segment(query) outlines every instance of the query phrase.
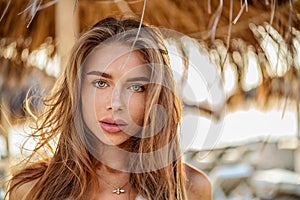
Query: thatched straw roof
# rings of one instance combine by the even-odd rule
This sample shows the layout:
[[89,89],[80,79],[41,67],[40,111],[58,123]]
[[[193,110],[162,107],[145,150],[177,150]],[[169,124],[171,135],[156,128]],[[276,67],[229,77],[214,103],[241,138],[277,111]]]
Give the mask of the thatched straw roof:
[[[226,98],[227,104],[234,107],[242,102],[251,99],[264,106],[271,96],[298,99],[298,86],[300,62],[296,60],[300,57],[299,47],[300,41],[300,1],[278,0],[221,0],[217,1],[205,0],[192,0],[186,1],[174,0],[77,0],[72,8],[75,12],[71,14],[74,19],[73,23],[77,23],[80,33],[102,18],[114,15],[134,15],[139,18],[143,17],[143,21],[151,25],[174,30],[195,39],[199,44],[199,48],[205,49],[216,63],[223,77],[227,78],[224,73],[228,67],[234,72],[235,80],[235,86]],[[1,16],[0,27],[0,55],[1,59],[9,59],[23,66],[30,65],[24,57],[24,48],[27,56],[36,49],[47,48],[47,56],[53,58],[56,54],[57,45],[61,42],[56,38],[58,30],[57,23],[60,19],[56,5],[64,1],[54,0],[32,0],[27,2],[15,0],[0,1],[0,10]],[[249,88],[245,87],[243,81],[248,73],[247,66],[250,61],[250,53],[258,65],[257,70],[261,75],[261,80],[255,85]],[[284,63],[285,70],[272,69],[272,57],[268,56],[265,43],[270,42],[277,47],[278,58]],[[180,52],[185,52],[187,49],[180,42],[174,41]],[[199,106],[206,113],[215,113],[213,109]],[[186,107],[199,107],[186,101]],[[13,50],[11,54],[7,54],[9,47]],[[74,27],[74,36],[78,34]]]
[[[196,0],[185,1],[177,0],[152,0],[148,1],[138,0],[77,0],[74,10],[79,13],[79,26],[80,32],[93,24],[97,21],[107,16],[133,14],[139,17],[142,15],[144,3],[146,2],[144,17],[144,21],[152,25],[175,30],[200,40],[206,40],[212,38],[220,38],[226,41],[229,31],[232,38],[240,38],[249,43],[254,44],[256,41],[249,27],[249,23],[261,24],[264,22],[271,22],[274,28],[279,31],[283,36],[289,33],[288,27],[292,26],[299,30],[300,26],[299,19],[300,2],[297,0],[290,5],[290,1],[286,0],[236,0],[216,1],[206,0],[202,1]],[[2,16],[0,34],[1,38],[8,38],[31,37],[33,40],[30,47],[34,49],[38,47],[49,36],[55,38],[55,3],[60,2],[57,0],[36,0],[28,1],[26,5],[25,1],[8,0],[0,2],[0,9]]]

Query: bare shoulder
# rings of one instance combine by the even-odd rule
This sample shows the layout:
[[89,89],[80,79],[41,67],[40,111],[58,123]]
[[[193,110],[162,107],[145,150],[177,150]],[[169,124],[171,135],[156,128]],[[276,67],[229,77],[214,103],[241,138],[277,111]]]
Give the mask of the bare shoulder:
[[190,200],[211,200],[212,198],[212,190],[211,183],[208,177],[205,173],[200,170],[193,167],[185,163],[184,166],[185,166],[186,180],[186,186],[188,198]]

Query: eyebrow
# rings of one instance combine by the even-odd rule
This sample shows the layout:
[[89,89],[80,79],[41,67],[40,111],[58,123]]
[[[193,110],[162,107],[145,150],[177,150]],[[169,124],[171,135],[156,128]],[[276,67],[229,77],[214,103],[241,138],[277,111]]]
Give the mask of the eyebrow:
[[[111,75],[104,72],[98,71],[91,71],[87,73],[87,75],[91,75],[100,76],[105,78],[112,79],[112,76]],[[128,82],[134,82],[139,81],[150,82],[150,79],[147,77],[131,77],[133,78],[129,78],[125,81]]]
[[112,79],[112,76],[111,75],[104,72],[96,71],[91,71],[86,74],[89,75],[101,76],[105,78]]
[[127,79],[127,82],[132,82],[139,81],[150,82],[150,79],[147,77],[135,77]]

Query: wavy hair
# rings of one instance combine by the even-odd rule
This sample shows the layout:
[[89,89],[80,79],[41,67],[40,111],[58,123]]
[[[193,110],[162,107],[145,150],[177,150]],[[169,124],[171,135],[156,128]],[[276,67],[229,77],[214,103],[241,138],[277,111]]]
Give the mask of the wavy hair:
[[[81,36],[73,47],[69,62],[53,88],[49,96],[45,97],[43,112],[39,116],[34,115],[36,130],[30,135],[39,141],[33,152],[28,158],[26,167],[14,174],[8,193],[12,192],[20,186],[29,182],[34,182],[34,185],[25,198],[26,200],[51,199],[92,199],[94,192],[99,190],[98,178],[96,172],[96,166],[99,162],[93,152],[95,136],[90,133],[83,120],[81,109],[81,82],[83,74],[84,61],[95,48],[105,41],[112,41],[127,45],[140,52],[144,57],[147,63],[151,68],[151,83],[147,90],[146,106],[144,120],[144,127],[137,137],[133,137],[128,150],[139,157],[130,158],[131,170],[138,172],[130,174],[130,182],[139,194],[148,200],[181,200],[186,199],[185,180],[182,161],[177,129],[180,122],[181,112],[180,103],[175,94],[175,87],[172,72],[170,68],[168,55],[161,36],[157,29],[142,25],[140,30],[140,21],[132,19],[125,19],[107,18],[98,22]],[[45,147],[53,152],[52,156],[41,157],[45,151]],[[53,147],[51,141],[58,141]],[[38,162],[34,159],[38,157]],[[163,114],[160,109],[163,108]]]

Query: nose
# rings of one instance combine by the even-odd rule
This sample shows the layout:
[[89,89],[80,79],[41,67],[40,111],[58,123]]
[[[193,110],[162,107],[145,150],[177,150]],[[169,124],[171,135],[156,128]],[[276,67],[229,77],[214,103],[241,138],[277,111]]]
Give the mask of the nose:
[[124,104],[125,99],[123,93],[122,95],[122,91],[121,88],[117,87],[116,86],[112,92],[111,103],[111,109],[114,111],[119,111],[124,109],[125,107],[125,102]]

